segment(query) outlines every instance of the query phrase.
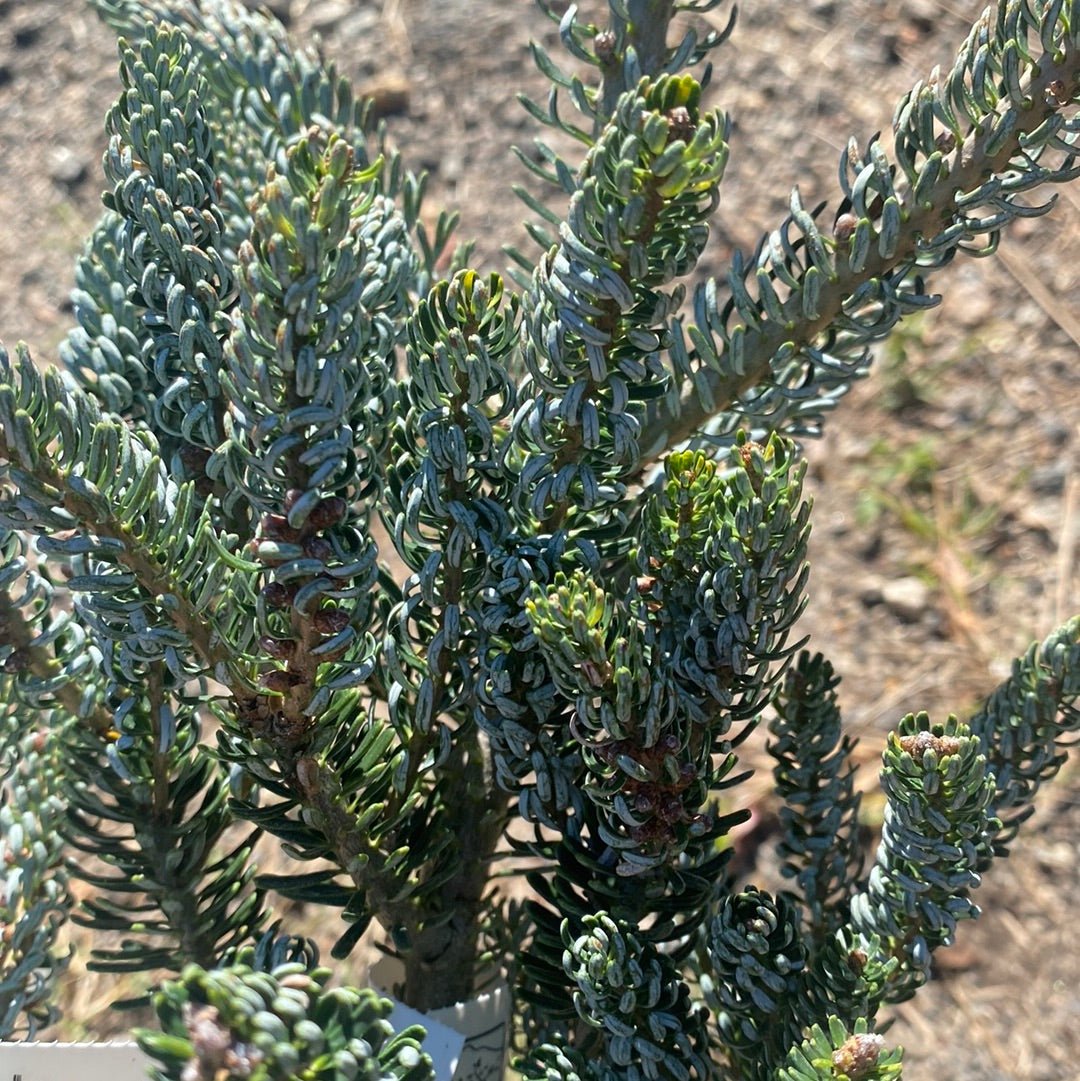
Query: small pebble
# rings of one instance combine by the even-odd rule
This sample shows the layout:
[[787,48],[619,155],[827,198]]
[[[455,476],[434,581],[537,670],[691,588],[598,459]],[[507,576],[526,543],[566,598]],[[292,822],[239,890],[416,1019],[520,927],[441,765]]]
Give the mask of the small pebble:
[[887,581],[881,587],[882,601],[895,616],[904,622],[916,622],[921,618],[930,606],[932,593],[929,587],[916,577],[909,576]]
[[373,118],[378,119],[389,116],[402,115],[408,112],[409,107],[411,83],[402,73],[390,73],[371,81],[361,88],[360,97],[370,100]]
[[336,30],[341,22],[349,16],[352,10],[352,4],[347,0],[326,0],[312,8],[311,14],[310,27],[313,32],[321,35]]
[[1035,492],[1042,495],[1057,495],[1064,492],[1068,470],[1065,464],[1060,462],[1036,467],[1032,472],[1029,484],[1030,488]]
[[30,48],[38,39],[44,27],[40,24],[24,23],[13,31],[11,39],[16,49]]
[[48,159],[48,170],[50,178],[55,182],[66,187],[73,187],[82,181],[88,173],[88,167],[86,161],[68,147],[61,146],[53,149],[50,153]]
[[243,0],[247,7],[252,10],[266,9],[284,25],[288,26],[291,18],[291,0]]

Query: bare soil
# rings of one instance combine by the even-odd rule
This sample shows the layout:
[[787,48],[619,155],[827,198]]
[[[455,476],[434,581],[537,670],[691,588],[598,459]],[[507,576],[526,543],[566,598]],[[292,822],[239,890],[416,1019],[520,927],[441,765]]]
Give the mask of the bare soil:
[[[1077,610],[1080,512],[1080,185],[1063,186],[1051,215],[1013,227],[992,260],[959,259],[933,282],[945,303],[882,347],[875,372],[840,405],[823,439],[807,448],[816,503],[810,607],[802,627],[845,677],[841,692],[847,725],[860,736],[868,814],[877,807],[875,763],[886,733],[906,711],[967,714],[1008,672],[1011,659]],[[899,96],[936,64],[946,67],[981,5],[968,0],[745,0],[735,38],[716,57],[710,100],[733,115],[732,157],[703,270],[718,273],[735,247],[751,249],[761,231],[778,225],[796,183],[806,204],[837,200],[836,163],[846,139],[887,129]],[[530,146],[537,129],[514,98],[521,89],[544,101],[547,89],[527,53],[530,37],[557,51],[557,31],[531,3],[467,0],[279,0],[297,36],[319,32],[343,71],[379,97],[392,138],[412,166],[432,173],[430,204],[461,210],[461,236],[477,238],[477,264],[504,269],[503,243],[527,244],[521,223],[527,213],[509,189],[530,179],[508,148]],[[1069,1081],[1080,1077],[1080,938],[1071,926],[1080,900],[1080,770],[1074,765],[1046,790],[1014,856],[992,869],[978,895],[985,912],[940,959],[936,980],[914,1001],[897,1009],[889,1038],[908,1047],[909,1078],[961,1081]],[[102,118],[118,87],[114,41],[79,0],[0,0],[0,333],[9,347],[22,337],[45,364],[71,324],[72,259],[100,210]],[[111,993],[97,981],[81,981],[76,997],[92,1034],[114,1031],[116,1019],[94,1013]],[[768,810],[768,776],[760,770],[751,797]],[[727,5],[707,18],[726,22]]]

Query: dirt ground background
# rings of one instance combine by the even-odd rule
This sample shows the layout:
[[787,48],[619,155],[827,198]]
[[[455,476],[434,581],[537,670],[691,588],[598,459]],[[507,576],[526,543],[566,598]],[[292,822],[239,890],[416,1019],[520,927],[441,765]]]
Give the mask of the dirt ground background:
[[[881,350],[875,374],[843,401],[821,441],[808,447],[815,507],[810,608],[803,625],[845,678],[840,691],[847,724],[860,738],[868,809],[874,811],[875,763],[886,731],[907,711],[967,714],[1008,672],[1011,658],[1078,608],[1077,535],[1080,528],[1080,188],[1066,185],[1052,214],[1012,229],[994,260],[959,260],[933,282],[944,293],[944,306],[909,324]],[[717,273],[736,246],[748,249],[784,215],[790,186],[799,183],[805,204],[837,199],[836,162],[847,137],[887,129],[898,97],[937,63],[945,67],[981,5],[967,0],[746,0],[734,39],[716,57],[711,99],[734,116],[731,162],[704,272]],[[476,237],[478,266],[504,268],[503,243],[527,244],[520,224],[526,213],[509,188],[530,179],[507,148],[530,145],[538,131],[513,97],[518,89],[543,99],[547,88],[528,57],[530,37],[557,51],[555,28],[529,0],[277,0],[298,37],[319,33],[344,72],[383,102],[391,135],[411,166],[432,172],[430,204],[462,211],[461,237]],[[1047,789],[1014,857],[992,869],[977,897],[987,913],[941,956],[937,980],[915,1001],[899,1008],[889,1038],[908,1047],[906,1076],[923,1081],[1076,1081],[1080,1076],[1080,939],[1071,927],[1080,898],[1080,771],[1075,764]],[[118,87],[113,38],[79,0],[0,0],[0,336],[9,345],[26,338],[41,362],[51,361],[69,324],[73,258],[100,209],[102,118]],[[110,992],[97,980],[84,980],[75,996],[92,1034],[112,1031],[116,1019],[96,1014]],[[768,812],[767,777],[758,774],[754,799]],[[725,22],[727,4],[708,18]]]

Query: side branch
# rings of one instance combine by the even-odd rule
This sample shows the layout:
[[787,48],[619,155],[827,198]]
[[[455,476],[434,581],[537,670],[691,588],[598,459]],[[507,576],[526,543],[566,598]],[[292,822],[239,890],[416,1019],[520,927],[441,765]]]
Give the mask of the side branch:
[[[696,326],[688,329],[694,348],[688,355],[676,323],[671,347],[677,366],[700,368],[680,400],[657,398],[643,428],[640,445],[654,457],[691,438],[716,415],[733,409],[744,395],[778,384],[777,370],[799,363],[801,381],[811,383],[827,357],[838,332],[852,332],[862,351],[891,327],[899,316],[866,314],[868,306],[919,302],[917,294],[897,295],[910,274],[942,267],[965,241],[980,233],[993,233],[1014,217],[1034,212],[1014,203],[1014,195],[1047,182],[1067,180],[1075,175],[1076,122],[1060,116],[1063,108],[1080,100],[1080,30],[1057,15],[1064,28],[1051,38],[1053,12],[1042,17],[1049,28],[1024,26],[1024,16],[1003,8],[1002,19],[1012,19],[1004,29],[978,25],[952,73],[937,85],[915,87],[897,120],[897,146],[905,145],[904,179],[893,186],[894,171],[875,142],[868,151],[870,162],[845,160],[861,172],[841,211],[855,201],[854,212],[838,216],[835,237],[824,237],[793,195],[793,215],[780,231],[764,238],[758,250],[757,297],[751,297],[740,279],[753,272],[738,255],[730,277],[734,296],[721,314],[710,301],[715,281],[698,289]],[[988,36],[999,74],[996,84],[968,87],[973,57]],[[1017,60],[1021,40],[1033,29],[1043,31],[1046,53]],[[957,119],[956,98],[989,104],[981,115]],[[784,233],[792,222],[805,234],[805,255],[796,256]],[[1040,153],[1050,147],[1065,157],[1056,169],[1037,165]],[[1008,78],[1010,56],[1029,71],[1026,80]],[[960,120],[971,123],[967,137],[959,138]],[[992,208],[984,220],[971,216],[980,207]],[[777,287],[788,291],[781,301]],[[916,169],[916,154],[925,159]]]
[[228,682],[236,682],[235,643],[218,628],[210,603],[227,592],[226,581],[231,573],[258,569],[230,552],[194,503],[190,483],[178,489],[167,480],[152,439],[106,417],[86,392],[66,386],[58,372],[39,373],[25,349],[20,349],[15,366],[0,349],[0,474],[18,493],[0,503],[0,518],[5,526],[49,537],[51,547],[63,553],[95,557],[113,570],[72,578],[68,588],[93,595],[105,589],[115,595],[138,593],[137,603],[155,608],[154,624],[168,623],[181,633],[208,670]]

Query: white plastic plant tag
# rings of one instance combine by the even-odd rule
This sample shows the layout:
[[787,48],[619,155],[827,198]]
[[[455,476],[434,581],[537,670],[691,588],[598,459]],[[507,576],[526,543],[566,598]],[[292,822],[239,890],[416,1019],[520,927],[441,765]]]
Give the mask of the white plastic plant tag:
[[441,1081],[444,1076],[457,1081],[501,1081],[505,1072],[508,1044],[511,994],[507,984],[499,984],[490,991],[463,1003],[433,1011],[425,1023],[435,1020],[459,1032],[464,1038],[464,1046],[455,1070],[449,1074],[443,1075],[436,1070],[437,1081]]
[[427,1033],[422,1045],[423,1049],[432,1059],[436,1081],[450,1081],[454,1076],[465,1045],[465,1035],[391,998],[394,1007],[389,1019],[396,1033],[414,1024],[422,1025]]
[[495,985],[492,990],[462,1003],[423,1014],[400,1003],[393,997],[392,988],[401,967],[393,959],[383,958],[372,969],[370,974],[375,986],[394,1001],[394,1010],[390,1019],[396,1031],[414,1023],[424,1026],[428,1034],[422,1047],[432,1058],[436,1081],[501,1081],[505,1073],[508,1045],[511,996],[505,983]]
[[146,1081],[151,1064],[135,1043],[29,1043],[0,1043],[0,1081]]

